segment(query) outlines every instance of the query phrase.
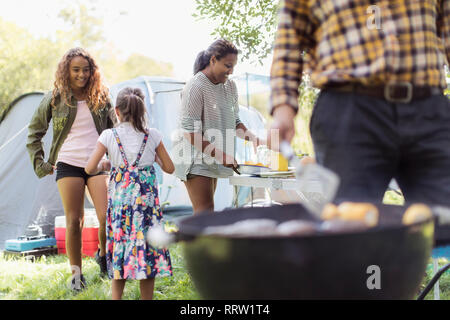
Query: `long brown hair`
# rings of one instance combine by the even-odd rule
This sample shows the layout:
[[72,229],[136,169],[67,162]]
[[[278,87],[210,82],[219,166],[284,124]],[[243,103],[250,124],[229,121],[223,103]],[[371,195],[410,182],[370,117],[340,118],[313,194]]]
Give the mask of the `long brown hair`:
[[144,133],[148,133],[146,119],[145,96],[141,89],[137,88],[126,87],[119,92],[116,101],[116,107],[120,112],[123,121],[131,123],[136,130]]
[[87,102],[90,108],[95,111],[106,105],[109,101],[109,91],[107,87],[103,85],[98,66],[92,56],[83,48],[76,47],[69,50],[62,58],[59,63],[55,76],[53,95],[51,104],[54,108],[56,105],[56,99],[58,95],[63,102],[69,105],[71,104],[70,97],[71,88],[70,87],[70,72],[69,67],[72,59],[78,56],[85,58],[88,61],[90,69],[90,76],[85,88],[87,95]]
[[215,56],[217,60],[219,60],[229,54],[238,54],[238,50],[233,43],[224,39],[220,39],[215,41],[209,46],[207,50],[202,51],[198,54],[194,64],[193,72],[194,70],[194,76],[198,72],[204,69],[209,65],[211,57]]

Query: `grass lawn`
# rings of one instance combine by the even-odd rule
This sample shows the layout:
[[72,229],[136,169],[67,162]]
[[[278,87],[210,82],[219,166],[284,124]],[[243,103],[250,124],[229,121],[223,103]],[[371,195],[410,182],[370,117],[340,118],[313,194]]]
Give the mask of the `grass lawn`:
[[[439,281],[440,291],[440,300],[450,300],[450,270],[447,270],[441,277]],[[393,191],[389,191],[385,193],[383,203],[387,204],[396,205],[404,205],[404,200],[403,196],[398,194]],[[422,291],[425,287],[430,281],[433,275],[433,263],[431,258],[426,271],[426,276],[423,280],[420,291]],[[438,259],[439,268],[440,268],[449,263],[449,259]],[[434,299],[433,290],[431,290],[428,294],[425,299],[430,300]]]
[[[78,294],[72,294],[68,287],[71,276],[68,260],[65,255],[52,256],[32,262],[23,258],[14,258],[5,257],[0,254],[0,299],[15,300],[103,300],[111,298],[111,281],[107,278],[100,278],[99,273],[99,268],[93,258],[87,257],[83,259],[83,272],[88,285],[87,289]],[[181,244],[177,244],[170,247],[174,277],[160,277],[156,278],[154,300],[193,300],[200,299],[186,270],[181,252]],[[140,298],[139,281],[128,281],[125,288],[123,299],[128,300],[135,300]]]
[[[439,281],[440,293],[440,300],[450,300],[450,268],[442,275]],[[433,275],[433,266],[431,260],[427,268],[426,272],[426,276],[422,283],[421,290],[424,289],[431,279]],[[440,268],[449,263],[450,263],[449,259],[440,258],[442,259],[438,259],[439,267]],[[433,300],[434,298],[433,289],[428,294],[425,299],[428,300]]]
[[[72,294],[68,287],[70,279],[69,261],[65,255],[52,256],[32,262],[23,258],[19,259],[6,258],[0,255],[0,300],[106,300],[111,298],[111,280],[100,278],[98,266],[92,258],[83,258],[83,267],[88,286],[86,290],[78,294]],[[200,298],[186,270],[181,251],[181,244],[176,244],[170,248],[174,273],[174,277],[157,278],[154,297],[157,300],[196,300]],[[140,298],[138,281],[129,281],[126,286],[123,299],[128,300],[135,300]],[[441,300],[450,300],[450,274],[448,270],[441,278],[440,283]],[[423,281],[421,291],[432,278],[433,269],[431,259],[427,269],[427,274]],[[450,261],[445,259],[439,259],[440,268]],[[431,291],[425,299],[433,299],[433,291]]]

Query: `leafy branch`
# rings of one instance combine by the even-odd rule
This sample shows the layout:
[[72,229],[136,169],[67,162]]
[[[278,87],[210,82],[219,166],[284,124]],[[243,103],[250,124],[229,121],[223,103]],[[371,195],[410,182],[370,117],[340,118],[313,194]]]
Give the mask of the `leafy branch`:
[[242,61],[246,60],[257,61],[261,64],[263,59],[267,57],[272,50],[276,28],[276,22],[278,6],[278,1],[268,0],[196,0],[196,12],[192,15],[199,20],[209,19],[213,21],[216,25],[212,35],[228,39],[234,43],[241,51],[240,57]]

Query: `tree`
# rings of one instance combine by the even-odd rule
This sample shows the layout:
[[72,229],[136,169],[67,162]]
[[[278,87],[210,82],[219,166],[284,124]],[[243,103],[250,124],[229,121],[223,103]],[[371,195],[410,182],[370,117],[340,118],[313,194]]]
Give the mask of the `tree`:
[[133,54],[124,61],[116,56],[118,50],[111,43],[107,43],[104,36],[103,23],[100,13],[104,8],[98,9],[95,0],[92,4],[86,0],[78,0],[74,3],[70,3],[62,8],[58,16],[66,25],[60,30],[55,30],[55,34],[48,38],[35,38],[28,31],[13,24],[0,19],[0,123],[5,115],[4,112],[13,100],[22,94],[33,91],[46,91],[51,90],[57,65],[63,54],[69,49],[76,46],[85,47],[96,59],[107,84],[111,85],[115,83],[133,78],[140,75],[150,75],[173,76],[173,66],[169,63],[159,62],[143,55]]
[[278,8],[278,1],[270,0],[242,0],[238,1],[232,0],[196,0],[197,5],[196,12],[192,15],[199,19],[210,19],[218,24],[212,34],[230,40],[243,50],[240,56],[243,61],[254,57],[253,61],[260,61],[267,57],[271,53],[276,29],[276,15]]
[[58,40],[80,46],[86,48],[94,48],[102,44],[105,40],[103,33],[103,20],[98,12],[100,11],[96,1],[89,2],[81,0],[76,0],[78,1],[68,3],[59,13],[58,17],[64,21],[68,29],[67,31],[58,31]]
[[57,44],[47,39],[35,39],[28,31],[13,24],[0,19],[0,111],[4,109],[18,96],[26,92],[39,90],[43,90],[50,87],[56,67],[54,61],[61,55],[61,50]]
[[[277,14],[279,1],[269,0],[227,0],[223,1],[215,0],[196,0],[197,5],[196,12],[192,15],[200,19],[210,19],[218,24],[212,34],[228,39],[237,45],[242,51],[240,55],[241,60],[261,61],[271,53],[275,36],[277,25]],[[292,143],[295,150],[310,154],[314,154],[311,137],[309,131],[309,123],[315,101],[318,94],[318,90],[311,87],[308,75],[305,74],[299,89],[299,104],[300,108],[295,120],[297,131]],[[270,125],[271,119],[265,109],[268,104],[269,94],[265,94],[266,102],[261,101],[261,96],[258,99],[250,98],[250,104],[257,103],[256,107],[268,120],[267,125]]]
[[51,89],[58,61],[69,48],[76,46],[83,46],[87,48],[100,44],[104,41],[101,28],[102,24],[101,18],[95,16],[95,11],[93,7],[89,7],[81,1],[77,1],[74,5],[72,2],[60,11],[59,16],[66,24],[65,30],[56,30],[54,40],[47,38],[35,38],[28,31],[0,18],[0,121],[3,116],[3,112],[15,98],[27,92],[34,91],[46,91]]
[[128,58],[123,65],[124,71],[127,78],[133,78],[141,75],[164,76],[173,76],[173,67],[170,63],[158,62],[150,58],[140,54],[131,54]]
[[310,83],[310,77],[304,73],[302,82],[299,89],[299,110],[295,120],[297,131],[295,136],[292,142],[294,149],[310,155],[314,155],[314,151],[312,143],[312,139],[310,134],[309,127],[311,117],[316,100],[319,93],[318,89],[312,87]]
[[115,55],[111,55],[102,59],[101,62],[101,70],[108,84],[113,84],[144,75],[151,76],[165,76],[169,77],[173,76],[173,65],[165,62],[160,62],[143,55],[134,53],[128,57],[125,61],[119,60]]

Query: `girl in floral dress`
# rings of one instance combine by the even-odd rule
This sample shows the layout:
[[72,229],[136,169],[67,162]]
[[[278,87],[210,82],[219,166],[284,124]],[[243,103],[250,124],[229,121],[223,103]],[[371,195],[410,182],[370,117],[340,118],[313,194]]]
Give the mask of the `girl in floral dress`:
[[[114,300],[121,299],[126,280],[131,279],[140,280],[141,299],[153,299],[154,279],[157,274],[164,276],[172,276],[172,270],[170,257],[168,249],[158,249],[146,244],[146,234],[153,224],[161,221],[162,215],[159,203],[157,181],[153,164],[156,160],[163,170],[170,174],[174,172],[174,165],[163,144],[161,133],[155,129],[146,128],[144,95],[140,89],[126,88],[119,92],[116,103],[115,111],[120,124],[115,128],[103,131],[98,140],[97,145],[85,169],[88,174],[111,169],[108,190],[108,204],[106,228],[107,238],[106,251],[108,274],[112,281],[112,296]],[[101,160],[107,151],[109,160]]]

